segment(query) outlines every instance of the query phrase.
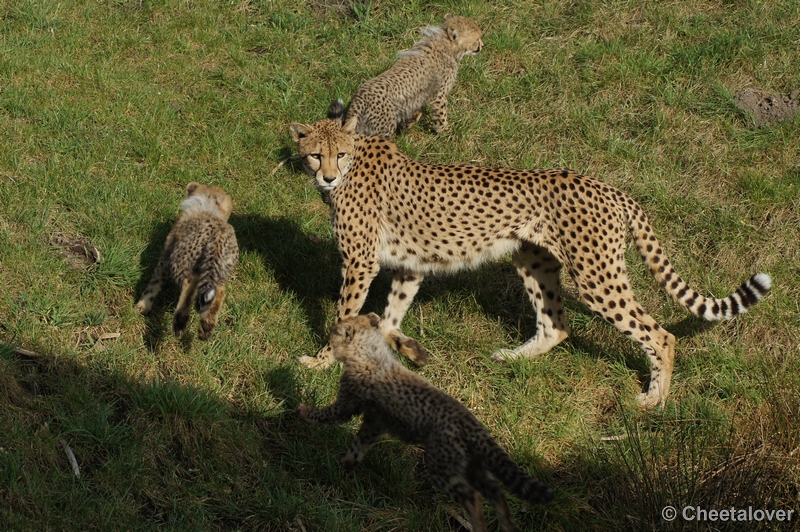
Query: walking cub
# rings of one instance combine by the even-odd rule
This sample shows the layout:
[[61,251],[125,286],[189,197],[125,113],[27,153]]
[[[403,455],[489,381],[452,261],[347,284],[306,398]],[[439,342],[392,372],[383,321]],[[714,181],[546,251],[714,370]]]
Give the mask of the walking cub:
[[154,299],[160,291],[166,278],[170,278],[180,286],[181,290],[179,301],[173,317],[173,333],[179,338],[187,328],[192,300],[196,291],[195,309],[202,315],[197,335],[202,339],[208,339],[216,326],[220,309],[226,294],[225,284],[238,261],[238,247],[233,227],[226,222],[233,208],[232,198],[221,188],[192,182],[187,185],[187,198],[181,203],[181,214],[167,237],[163,254],[150,281],[136,307],[144,315],[150,311]]
[[486,531],[481,502],[481,493],[495,507],[503,531],[519,531],[513,520],[499,481],[522,499],[536,503],[549,502],[553,497],[553,489],[524,473],[494,440],[489,432],[465,406],[415,373],[407,369],[394,357],[379,328],[380,319],[375,313],[345,319],[335,329],[330,341],[335,358],[345,365],[336,402],[324,408],[316,410],[305,404],[298,405],[300,416],[308,422],[324,424],[339,424],[347,422],[352,416],[363,414],[363,423],[342,462],[349,467],[360,463],[369,449],[386,432],[408,443],[424,445],[427,465],[432,481],[453,500],[465,507],[474,531]]
[[422,29],[423,38],[409,50],[401,52],[396,63],[386,71],[363,84],[350,102],[347,118],[358,117],[357,133],[392,138],[399,127],[409,127],[418,121],[421,116],[424,105],[429,102],[435,130],[438,134],[447,127],[447,96],[455,84],[458,68],[458,62],[463,56],[477,54],[482,49],[481,30],[475,23],[464,17],[447,14],[444,18],[444,23],[439,27],[430,26]]
[[[357,315],[381,266],[396,270],[381,328],[394,347],[415,362],[424,363],[428,354],[400,331],[400,325],[426,273],[455,273],[510,254],[537,314],[537,335],[517,349],[497,351],[492,357],[498,361],[543,354],[569,336],[561,297],[560,271],[563,265],[575,282],[585,303],[620,331],[639,343],[651,360],[652,370],[648,391],[638,397],[641,404],[650,406],[661,402],[668,394],[673,366],[675,337],[657,324],[640,305],[631,288],[625,261],[626,241],[629,233],[652,275],[682,308],[708,320],[730,319],[757,303],[771,289],[770,275],[757,273],[726,298],[705,297],[688,286],[674,269],[658,241],[642,208],[627,194],[599,180],[566,169],[528,170],[425,164],[409,158],[392,141],[356,134],[356,117],[343,124],[336,115],[309,125],[293,123],[290,128],[307,172],[314,177],[317,187],[328,193],[334,231],[343,257],[343,281],[337,308],[337,320]],[[331,361],[328,347],[315,358],[300,359],[307,365],[328,365]]]

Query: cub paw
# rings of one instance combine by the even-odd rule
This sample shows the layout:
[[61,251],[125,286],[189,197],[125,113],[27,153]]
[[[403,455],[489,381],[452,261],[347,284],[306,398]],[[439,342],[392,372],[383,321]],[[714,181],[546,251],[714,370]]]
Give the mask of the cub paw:
[[215,328],[216,324],[203,321],[202,320],[198,328],[198,334],[199,338],[203,340],[207,340],[211,335]]
[[358,461],[349,453],[341,459],[340,462],[343,468],[350,470],[355,468],[358,464]]
[[332,365],[334,361],[332,348],[328,345],[319,351],[316,356],[312,357],[308,356],[302,356],[298,359],[300,364],[310,369],[321,369],[326,368]]
[[180,338],[186,330],[189,319],[188,315],[175,314],[173,320],[173,333],[176,338]]
[[304,403],[300,403],[297,407],[297,415],[299,415],[301,420],[308,421],[308,415],[313,409],[311,406]]
[[138,301],[135,307],[142,315],[146,315],[149,313],[150,309],[150,305],[143,299],[139,301]]

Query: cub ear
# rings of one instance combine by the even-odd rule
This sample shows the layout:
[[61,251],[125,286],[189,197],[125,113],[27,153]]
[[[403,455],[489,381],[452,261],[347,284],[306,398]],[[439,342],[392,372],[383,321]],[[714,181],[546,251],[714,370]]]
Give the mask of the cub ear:
[[344,123],[343,129],[346,133],[355,134],[358,120],[358,116],[353,116]]
[[372,327],[378,327],[380,324],[381,319],[380,318],[377,314],[370,312],[367,316]]
[[297,143],[300,140],[306,137],[312,131],[312,127],[298,122],[295,122],[290,125],[290,131],[294,141]]
[[187,196],[190,196],[200,185],[199,183],[195,182],[190,182],[187,186],[186,188]]
[[352,325],[348,323],[341,323],[335,327],[335,334],[342,338],[342,344],[349,344],[352,340],[354,336],[355,331]]
[[453,14],[449,13],[446,13],[443,20],[446,21],[450,18],[453,17]]

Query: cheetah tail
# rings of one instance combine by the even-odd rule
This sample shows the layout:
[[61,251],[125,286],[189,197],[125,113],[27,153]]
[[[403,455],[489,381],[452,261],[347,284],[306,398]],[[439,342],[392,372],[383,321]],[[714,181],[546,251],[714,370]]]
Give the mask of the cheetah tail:
[[522,499],[534,503],[547,503],[554,499],[553,488],[526,474],[496,442],[492,441],[484,457],[487,466],[494,476],[513,493]]
[[759,273],[754,275],[726,298],[705,297],[694,290],[678,275],[667,258],[654,234],[647,218],[640,206],[631,200],[626,202],[628,221],[637,249],[654,277],[670,296],[682,307],[693,314],[710,321],[729,319],[744,312],[763,298],[769,291],[772,285],[771,277],[765,273]]

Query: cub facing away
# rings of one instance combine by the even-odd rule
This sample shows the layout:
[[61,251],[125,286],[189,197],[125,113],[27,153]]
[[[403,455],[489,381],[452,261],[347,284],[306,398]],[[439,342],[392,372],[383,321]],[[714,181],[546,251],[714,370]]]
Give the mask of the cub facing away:
[[[649,388],[637,398],[643,406],[659,404],[668,394],[673,366],[675,338],[645,312],[632,292],[624,256],[629,234],[651,273],[664,289],[683,309],[708,320],[730,319],[761,300],[771,287],[771,278],[765,274],[754,275],[729,296],[721,299],[703,296],[688,286],[673,268],[640,206],[627,194],[599,180],[566,169],[526,170],[420,163],[408,157],[390,140],[356,134],[356,117],[343,124],[335,115],[310,125],[294,123],[290,129],[307,172],[314,177],[316,186],[328,194],[333,226],[343,259],[343,281],[337,308],[337,321],[358,314],[381,266],[396,270],[381,328],[393,347],[419,364],[428,358],[423,348],[400,332],[400,325],[426,273],[455,273],[510,254],[537,314],[537,335],[518,348],[498,350],[493,356],[496,361],[541,355],[568,337],[569,329],[562,306],[560,272],[563,265],[575,282],[584,302],[621,332],[639,343],[648,355],[652,366]],[[331,363],[330,348],[325,347],[316,358],[300,358],[308,367]]]
[[300,416],[308,422],[324,424],[340,424],[363,412],[363,423],[342,462],[349,467],[360,463],[369,449],[384,433],[390,433],[406,442],[424,445],[428,471],[434,483],[452,499],[464,507],[475,531],[486,530],[481,504],[481,493],[495,507],[503,531],[518,531],[499,482],[522,499],[536,503],[549,502],[553,497],[553,489],[524,473],[494,440],[489,432],[465,406],[415,373],[405,368],[395,357],[388,346],[379,327],[380,319],[375,313],[344,319],[335,329],[330,341],[335,358],[345,365],[336,402],[317,410],[305,404],[298,405]]
[[438,133],[447,128],[447,96],[455,84],[459,62],[463,56],[477,54],[482,49],[481,30],[475,23],[464,17],[447,14],[444,18],[444,23],[439,27],[430,26],[422,29],[423,38],[409,50],[400,53],[397,62],[385,72],[366,82],[359,88],[349,105],[347,117],[358,117],[357,132],[361,134],[392,137],[399,127],[409,127],[418,121],[422,114],[422,109],[426,103],[430,104],[434,130]]
[[192,300],[197,292],[195,307],[202,317],[197,334],[202,339],[208,339],[216,326],[220,310],[226,294],[225,284],[238,261],[238,245],[233,227],[227,222],[233,207],[232,199],[222,188],[190,182],[186,187],[187,196],[181,204],[181,214],[167,237],[162,256],[150,281],[136,307],[142,314],[147,314],[151,309],[153,301],[168,278],[173,280],[181,289],[179,300],[173,319],[173,333],[179,338],[187,328]]

